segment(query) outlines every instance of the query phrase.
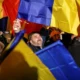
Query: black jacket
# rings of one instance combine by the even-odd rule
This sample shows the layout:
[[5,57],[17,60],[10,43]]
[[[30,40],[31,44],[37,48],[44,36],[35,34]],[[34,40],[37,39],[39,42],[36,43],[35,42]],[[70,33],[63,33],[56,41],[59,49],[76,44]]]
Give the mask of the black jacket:
[[69,50],[75,61],[80,68],[80,38],[78,38],[74,39],[74,40],[70,46],[69,45]]

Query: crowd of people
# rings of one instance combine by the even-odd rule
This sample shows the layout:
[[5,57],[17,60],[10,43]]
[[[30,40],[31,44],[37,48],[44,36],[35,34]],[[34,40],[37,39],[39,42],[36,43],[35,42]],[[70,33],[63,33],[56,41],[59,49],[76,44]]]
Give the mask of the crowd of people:
[[[80,37],[78,32],[78,36],[76,36],[76,35],[64,32],[63,32],[57,28],[53,27],[45,28],[47,27],[42,27],[42,29],[38,32],[33,32],[27,35],[29,36],[26,38],[23,36],[22,38],[26,44],[27,45],[29,46],[34,53],[53,43],[59,40],[63,43],[66,48],[68,49],[78,65],[80,66],[80,56],[79,58],[80,54],[79,56],[80,50],[79,48],[80,44]],[[17,19],[15,21],[14,19],[13,26],[14,34],[13,34],[8,31],[3,31],[5,32],[0,31],[0,56],[3,50],[4,52],[4,50],[14,37],[19,34],[22,30],[21,29],[21,20]],[[25,32],[24,33],[25,35]]]

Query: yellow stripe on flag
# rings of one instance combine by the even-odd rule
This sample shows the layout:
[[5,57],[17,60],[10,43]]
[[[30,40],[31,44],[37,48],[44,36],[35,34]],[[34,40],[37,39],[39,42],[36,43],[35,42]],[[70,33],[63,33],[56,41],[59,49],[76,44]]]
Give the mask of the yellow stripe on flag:
[[3,18],[3,9],[2,4],[3,0],[1,0],[0,3],[0,18]]
[[[49,70],[40,60],[31,50],[25,43],[22,39],[18,44],[10,53],[5,59],[2,63],[1,66],[1,74],[0,79],[3,80],[56,80],[52,74]],[[6,48],[8,49],[10,45]]]
[[51,26],[57,27],[63,31],[70,33],[77,34],[77,28],[79,24],[79,19],[78,14],[76,1],[74,0],[54,0],[53,8],[52,15]]

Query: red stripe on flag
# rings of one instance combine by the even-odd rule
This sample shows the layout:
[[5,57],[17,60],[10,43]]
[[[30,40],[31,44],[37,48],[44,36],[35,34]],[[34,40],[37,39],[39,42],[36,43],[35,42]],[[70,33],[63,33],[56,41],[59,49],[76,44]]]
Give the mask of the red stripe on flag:
[[20,0],[4,0],[3,5],[4,9],[8,15],[9,19],[10,17],[11,24],[13,24],[13,20],[17,17],[18,8]]

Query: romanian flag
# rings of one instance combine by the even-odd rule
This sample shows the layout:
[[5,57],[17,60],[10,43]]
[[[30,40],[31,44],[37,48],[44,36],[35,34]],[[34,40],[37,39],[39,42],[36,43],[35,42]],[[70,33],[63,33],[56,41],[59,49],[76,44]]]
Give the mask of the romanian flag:
[[[56,80],[54,76],[53,74],[52,76],[52,74],[48,68],[44,65],[36,55],[36,54],[32,52],[32,51],[25,43],[22,39],[21,39],[18,44],[14,47],[12,51],[10,51],[10,52],[1,64],[0,66],[1,70],[0,76],[0,80]],[[3,54],[8,50],[9,50],[9,46],[10,47],[12,43],[12,41],[10,45],[9,44],[8,46],[5,50]],[[21,47],[23,46],[24,48]]]
[[77,31],[76,30],[79,24],[79,18],[77,6],[76,1],[80,2],[78,1],[80,0],[45,0],[47,1],[43,0],[21,0],[20,3],[18,11],[18,18],[23,18],[29,21],[30,21],[46,25],[51,26],[57,27],[58,28],[62,30],[63,31],[70,33],[77,34]]
[[[17,18],[17,15],[18,15],[18,9],[20,4],[20,0],[4,0],[3,3],[4,6],[3,7],[6,13],[7,12],[8,15],[8,18],[9,18],[8,27],[7,27],[8,30],[11,30],[12,29],[12,26],[11,25],[13,24],[13,22]],[[31,33],[32,31],[39,31],[42,28],[42,25],[41,24],[35,24],[35,23],[32,23],[27,21],[27,23],[24,25],[24,22],[25,21],[24,18],[22,19],[23,22],[21,23],[22,24],[22,30],[23,28],[26,30],[26,29],[28,34]],[[28,24],[27,24],[28,23]],[[24,26],[23,25],[24,25]],[[37,27],[38,26],[38,27]],[[24,27],[25,27],[25,28]]]
[[[2,54],[1,52],[0,61],[0,69],[1,67],[0,78],[2,80],[6,80],[4,79],[9,80],[14,80],[12,79],[17,80],[50,80],[48,79],[52,80],[56,80],[54,76],[50,71],[40,60],[36,55],[36,54],[32,52],[32,51],[22,39],[23,34],[24,36],[24,31],[22,31],[17,35],[15,37],[5,50],[4,50]],[[24,48],[21,47],[23,46]]]
[[[63,31],[70,33],[77,34],[77,28],[79,24],[80,20],[79,19],[80,14],[79,16],[80,1],[78,0],[4,0],[5,10],[7,11],[8,15],[10,18],[10,19],[12,23],[14,19],[17,18],[22,18],[31,22],[34,22],[40,24],[44,24],[44,25],[56,27],[62,30]],[[79,6],[76,5],[78,4]]]
[[55,77],[57,80],[80,80],[80,69],[77,65],[72,57],[69,52],[60,41],[58,41],[54,43],[41,50],[37,52],[36,53],[36,54],[40,59],[49,69]]
[[[12,41],[4,51],[1,55],[0,57],[2,57],[0,60],[2,60],[0,66],[1,71],[0,72],[0,79],[2,80],[6,80],[4,79],[9,80],[78,80],[78,79],[80,80],[80,68],[78,67],[77,66],[72,57],[67,50],[60,41],[58,41],[51,45],[39,51],[35,54],[26,44],[21,38],[20,40],[21,36],[22,36],[23,36],[23,32],[22,31],[22,35],[20,33],[20,38],[18,37],[14,38]],[[16,43],[18,45],[13,45]],[[3,57],[4,57],[6,58],[3,59]],[[14,40],[17,39],[17,41]],[[24,48],[21,47],[23,46]],[[6,57],[4,56],[7,55]],[[56,54],[53,54],[54,53]]]

